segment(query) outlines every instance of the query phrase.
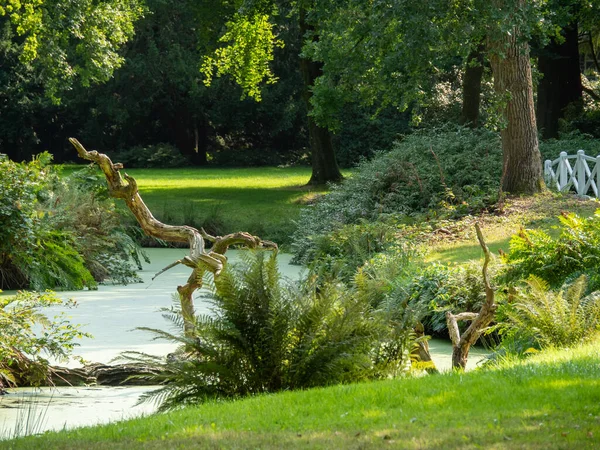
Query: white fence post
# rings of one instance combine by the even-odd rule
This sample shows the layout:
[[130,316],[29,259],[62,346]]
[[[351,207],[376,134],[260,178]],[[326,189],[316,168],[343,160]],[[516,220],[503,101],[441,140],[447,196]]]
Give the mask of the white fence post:
[[597,198],[600,198],[600,156],[599,154],[596,158],[596,164],[595,168],[596,172],[596,180]]
[[545,160],[544,165],[544,177],[546,185],[549,187],[552,185],[552,161],[550,160]]
[[575,173],[577,181],[577,192],[578,196],[582,197],[586,195],[585,189],[586,181],[585,160],[584,162],[585,154],[585,150],[578,150],[576,164]]
[[567,165],[567,153],[563,151],[563,152],[560,153],[559,170],[559,184],[561,192],[568,182],[568,173],[566,163]]

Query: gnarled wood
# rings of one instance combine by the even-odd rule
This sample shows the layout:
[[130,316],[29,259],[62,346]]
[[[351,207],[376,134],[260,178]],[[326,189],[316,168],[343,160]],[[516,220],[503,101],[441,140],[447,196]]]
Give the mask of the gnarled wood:
[[[479,243],[483,250],[485,257],[482,272],[486,296],[486,300],[478,313],[469,312],[465,312],[454,315],[449,311],[446,312],[446,316],[449,333],[453,345],[452,364],[453,369],[465,370],[470,348],[477,341],[485,329],[493,320],[496,309],[494,292],[490,284],[487,270],[491,258],[489,249],[486,244],[482,233],[478,223],[475,226]],[[458,322],[462,320],[468,320],[472,321],[470,325],[465,332],[461,335],[458,326]]]
[[[155,218],[140,196],[135,179],[118,171],[124,167],[118,163],[113,163],[107,155],[94,151],[87,151],[76,138],[68,138],[81,158],[96,163],[103,172],[106,178],[110,196],[124,200],[127,206],[134,215],[145,233],[150,236],[169,242],[185,242],[189,244],[190,254],[168,266],[156,275],[155,277],[178,264],[182,264],[192,268],[192,272],[186,284],[177,288],[180,297],[182,310],[185,323],[185,332],[189,335],[193,333],[193,324],[194,312],[192,295],[194,291],[202,286],[202,277],[206,271],[212,272],[215,277],[220,274],[227,260],[224,254],[231,245],[239,245],[251,248],[265,248],[277,251],[277,245],[270,241],[265,241],[244,231],[216,237],[207,234],[204,230],[200,231],[193,227],[184,225],[178,226],[164,224]],[[206,240],[212,243],[211,249],[207,251],[205,247]]]

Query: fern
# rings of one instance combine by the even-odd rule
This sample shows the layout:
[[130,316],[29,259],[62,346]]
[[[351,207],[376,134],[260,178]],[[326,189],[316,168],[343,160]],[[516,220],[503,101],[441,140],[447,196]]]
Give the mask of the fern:
[[563,347],[575,345],[595,338],[600,326],[600,293],[598,292],[585,296],[587,280],[585,276],[581,276],[571,285],[557,292],[549,291],[549,284],[538,277],[532,276],[526,282],[526,289],[519,292],[514,303],[506,305],[503,312],[508,320],[508,328],[504,333],[523,341],[531,341],[535,345],[542,347],[552,346]]
[[[215,290],[211,299],[213,313],[209,316],[198,316],[195,320],[195,336],[185,337],[180,311],[176,306],[164,312],[164,317],[179,328],[176,333],[148,329],[156,338],[180,344],[178,351],[165,360],[148,355],[130,353],[123,356],[133,363],[148,364],[156,368],[155,382],[163,384],[161,389],[144,397],[141,401],[156,401],[162,410],[172,409],[184,404],[199,402],[216,397],[232,397],[325,385],[388,375],[383,365],[375,369],[372,357],[380,339],[396,343],[403,336],[401,345],[413,345],[411,339],[398,330],[406,323],[396,323],[397,334],[391,335],[387,316],[373,312],[368,303],[342,285],[306,283],[302,285],[282,281],[274,255],[268,258],[262,252],[250,253],[242,256],[242,263],[234,267],[229,266],[214,282]],[[396,356],[389,353],[390,368]],[[402,349],[403,362],[409,351]]]

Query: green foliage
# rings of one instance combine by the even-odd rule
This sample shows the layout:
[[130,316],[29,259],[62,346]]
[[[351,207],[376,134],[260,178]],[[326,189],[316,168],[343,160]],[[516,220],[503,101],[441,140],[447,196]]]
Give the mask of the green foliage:
[[[156,337],[181,344],[180,352],[170,356],[166,362],[162,358],[136,353],[124,354],[129,360],[152,365],[158,368],[154,381],[164,383],[164,387],[147,395],[145,399],[157,399],[164,411],[185,404],[205,401],[211,398],[234,397],[355,381],[372,377],[382,378],[406,372],[410,367],[410,353],[417,339],[410,327],[416,312],[395,304],[392,298],[375,311],[361,298],[339,284],[320,284],[318,288],[311,281],[301,285],[281,282],[274,255],[265,261],[264,253],[249,253],[239,267],[229,268],[215,280],[216,293],[212,298],[212,315],[197,318],[193,338],[150,329]],[[180,310],[171,309],[165,316],[179,328],[184,327]]]
[[0,170],[4,175],[0,180],[0,281],[2,288],[69,289],[96,288],[96,282],[110,278],[116,282],[137,281],[138,277],[129,262],[131,258],[139,265],[141,254],[138,248],[122,227],[113,201],[108,198],[105,187],[101,187],[99,178],[90,174],[89,169],[73,175],[65,180],[61,180],[54,169],[48,165],[52,157],[46,152],[29,163],[18,164],[6,159],[0,161]]
[[597,338],[600,327],[600,296],[599,292],[584,296],[587,281],[585,276],[581,276],[571,285],[563,288],[557,292],[550,290],[548,283],[539,278],[532,275],[526,282],[525,288],[521,288],[509,298],[509,302],[503,305],[500,314],[506,318],[501,327],[501,333],[509,337],[508,342],[514,341],[521,344],[515,348],[525,349],[529,346],[540,348],[551,346],[560,347],[574,346]]
[[24,65],[34,65],[43,74],[44,84],[48,95],[58,102],[60,98],[60,92],[70,87],[75,79],[87,87],[91,83],[106,81],[111,76],[113,71],[123,63],[123,58],[118,52],[121,46],[133,35],[134,29],[133,24],[143,13],[142,5],[136,0],[110,0],[99,2],[91,0],[81,0],[74,2],[68,2],[52,0],[6,0],[0,6],[0,17],[7,16],[16,33],[21,39],[20,61]]
[[69,235],[53,231],[48,222],[47,217],[41,210],[40,206],[47,198],[50,186],[56,176],[48,165],[51,159],[51,155],[44,153],[29,163],[17,164],[7,159],[0,161],[0,172],[4,175],[0,180],[0,204],[0,286],[5,288],[30,286],[36,289],[54,288],[58,286],[69,288],[81,288],[86,282],[91,287],[95,286],[95,282],[83,265],[81,257],[71,248],[72,242]]
[[42,206],[46,209],[47,220],[52,228],[61,230],[71,236],[73,250],[79,254],[86,268],[91,274],[94,280],[101,282],[109,281],[120,284],[141,281],[135,270],[141,269],[141,260],[150,261],[127,231],[122,222],[122,217],[116,207],[113,199],[109,197],[104,176],[93,166],[88,166],[61,180],[57,180],[52,186],[52,190],[48,200]]
[[218,41],[229,44],[216,50],[214,57],[206,56],[200,70],[205,76],[205,83],[208,87],[215,76],[219,77],[227,74],[231,75],[237,84],[241,87],[243,92],[242,99],[247,95],[257,101],[261,100],[260,83],[274,84],[277,80],[269,65],[272,60],[275,47],[283,47],[283,41],[276,38],[268,15],[256,13],[251,15],[235,14],[232,20],[226,23],[227,31]]
[[172,168],[188,166],[189,161],[178,149],[171,145],[166,143],[161,143],[156,145],[140,146],[133,147],[127,150],[123,150],[109,155],[116,162],[118,161],[128,168]]
[[61,306],[70,308],[75,306],[74,301],[63,301],[50,292],[41,293],[29,292],[18,292],[16,296],[10,296],[0,297],[0,386],[26,384],[39,385],[49,377],[47,356],[51,356],[62,361],[68,360],[76,344],[75,340],[89,335],[81,331],[78,325],[71,324],[64,313],[50,319],[39,309],[50,306]]
[[528,278],[531,274],[540,278],[554,288],[561,287],[567,280],[572,280],[583,273],[588,273],[592,276],[591,280],[594,284],[590,288],[596,289],[600,288],[597,275],[600,267],[600,209],[594,215],[588,218],[582,218],[573,213],[569,214],[565,213],[559,218],[560,224],[558,235],[554,237],[550,234],[540,229],[530,230],[521,229],[510,241],[510,251],[505,257],[505,261],[508,266],[504,276],[507,281],[514,281]]
[[585,134],[576,131],[568,133],[562,133],[559,139],[552,139],[540,142],[540,150],[543,162],[548,159],[553,160],[557,159],[562,151],[564,151],[571,155],[576,154],[578,150],[582,149],[586,151],[586,155],[594,157],[600,154],[600,141],[599,141],[588,134]]
[[358,223],[361,219],[372,221],[384,215],[412,215],[416,213],[429,212],[433,215],[445,214],[454,217],[481,210],[494,204],[497,196],[502,168],[501,148],[498,135],[487,130],[453,129],[444,128],[417,132],[398,142],[390,152],[379,154],[371,160],[362,162],[353,172],[352,177],[337,186],[332,186],[331,192],[303,211],[297,223],[297,231],[294,235],[293,249],[297,261],[307,263],[311,259],[317,238],[339,228],[344,225]]
[[315,236],[313,246],[309,247],[306,257],[310,262],[309,267],[311,272],[321,274],[348,282],[355,274],[358,268],[379,253],[385,250],[396,241],[398,228],[391,223],[363,221],[357,224],[345,225],[327,234]]
[[[462,312],[478,312],[485,301],[485,289],[482,276],[480,262],[475,262],[463,265],[446,265],[434,263],[423,268],[404,286],[405,296],[413,301],[426,307],[427,311],[422,321],[427,333],[447,337],[446,311],[450,311],[455,314]],[[497,267],[492,265],[489,269],[490,278],[494,276]]]

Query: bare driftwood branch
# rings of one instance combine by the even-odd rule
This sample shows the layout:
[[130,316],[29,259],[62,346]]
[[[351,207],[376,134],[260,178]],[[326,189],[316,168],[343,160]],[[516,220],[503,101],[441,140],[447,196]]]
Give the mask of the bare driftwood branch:
[[[490,284],[488,272],[488,268],[491,257],[489,249],[486,244],[482,233],[479,224],[475,224],[476,231],[479,243],[483,251],[485,256],[482,270],[482,274],[486,296],[486,300],[478,313],[466,312],[454,315],[449,311],[446,312],[446,317],[449,333],[453,346],[452,365],[454,369],[464,370],[466,365],[470,348],[479,338],[483,332],[493,319],[496,309],[494,292]],[[462,320],[468,320],[473,321],[461,336],[458,326],[458,322]]]
[[[107,181],[109,192],[112,197],[122,199],[133,214],[146,234],[170,242],[188,242],[190,254],[166,267],[156,274],[153,279],[176,265],[181,264],[191,268],[192,272],[186,284],[177,288],[181,301],[182,311],[186,325],[185,330],[188,334],[193,333],[193,322],[194,312],[192,296],[194,291],[202,286],[202,276],[207,271],[211,272],[217,278],[228,260],[224,255],[230,246],[239,245],[249,248],[265,248],[277,251],[277,245],[270,241],[264,241],[257,237],[245,232],[239,232],[217,237],[212,236],[204,231],[187,225],[175,226],[162,223],[155,218],[140,196],[136,180],[125,173],[122,176],[119,170],[123,168],[122,164],[114,164],[107,155],[94,151],[87,151],[76,138],[68,138],[81,158],[96,163],[104,174]],[[205,241],[211,242],[212,246],[208,251],[205,247]]]

